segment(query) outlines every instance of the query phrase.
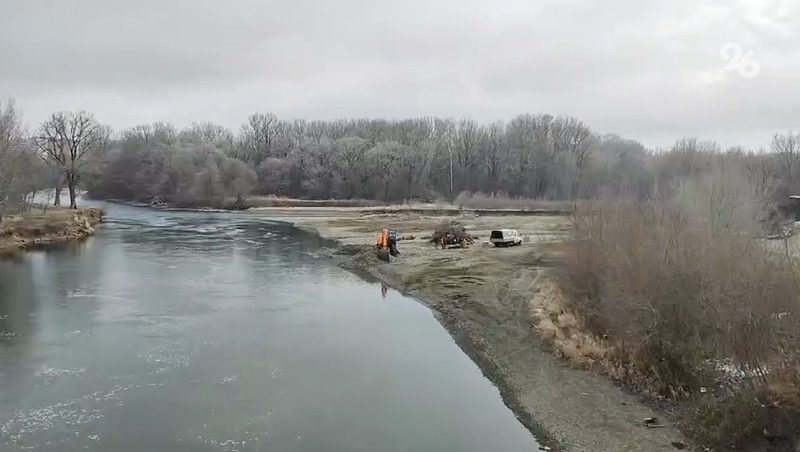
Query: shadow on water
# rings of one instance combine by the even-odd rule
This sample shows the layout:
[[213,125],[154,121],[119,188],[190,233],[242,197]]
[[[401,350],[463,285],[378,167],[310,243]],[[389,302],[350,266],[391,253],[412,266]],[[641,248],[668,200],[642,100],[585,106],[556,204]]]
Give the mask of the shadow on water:
[[23,249],[19,249],[11,251],[6,254],[0,255],[0,261],[14,261],[19,262],[26,255],[32,252],[55,252],[62,251],[80,253],[92,240],[92,236],[83,238],[70,240],[62,242],[41,243],[30,245]]

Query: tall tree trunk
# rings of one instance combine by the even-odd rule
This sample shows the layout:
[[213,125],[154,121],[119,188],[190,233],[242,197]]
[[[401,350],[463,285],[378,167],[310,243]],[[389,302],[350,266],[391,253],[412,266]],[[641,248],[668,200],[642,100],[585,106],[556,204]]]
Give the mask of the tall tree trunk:
[[413,167],[412,167],[408,170],[406,187],[405,194],[405,199],[408,200],[411,196],[413,181]]
[[76,196],[76,191],[74,185],[72,185],[68,187],[68,188],[70,200],[70,208],[73,209],[77,209]]
[[77,209],[76,196],[76,178],[74,173],[70,172],[67,176],[67,182],[70,201],[70,209]]
[[62,185],[58,184],[55,188],[54,207],[58,207],[61,206],[61,197]]

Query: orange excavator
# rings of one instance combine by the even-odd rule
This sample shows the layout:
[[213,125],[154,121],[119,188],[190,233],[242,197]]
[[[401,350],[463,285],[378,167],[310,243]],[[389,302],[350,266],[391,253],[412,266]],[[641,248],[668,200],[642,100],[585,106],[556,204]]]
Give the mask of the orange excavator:
[[391,257],[389,256],[396,257],[400,254],[397,248],[397,232],[388,228],[383,228],[380,233],[377,239],[377,254],[380,259],[389,262]]

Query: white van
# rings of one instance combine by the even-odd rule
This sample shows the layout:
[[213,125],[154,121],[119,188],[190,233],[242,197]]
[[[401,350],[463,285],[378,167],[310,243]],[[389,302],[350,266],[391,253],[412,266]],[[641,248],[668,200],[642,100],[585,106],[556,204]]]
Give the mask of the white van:
[[509,229],[503,229],[499,230],[492,230],[490,237],[490,242],[494,244],[496,247],[507,246],[517,246],[522,244],[522,237],[517,230]]

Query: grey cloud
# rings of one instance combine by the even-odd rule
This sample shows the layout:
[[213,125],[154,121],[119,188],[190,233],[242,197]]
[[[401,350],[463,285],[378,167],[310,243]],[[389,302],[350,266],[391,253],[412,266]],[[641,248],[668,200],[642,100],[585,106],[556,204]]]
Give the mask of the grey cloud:
[[[631,0],[503,1],[474,0],[340,1],[285,0],[192,1],[4,0],[0,5],[0,97],[14,97],[33,126],[52,110],[86,108],[116,128],[159,119],[184,125],[194,120],[212,120],[235,128],[254,110],[271,110],[285,118],[384,117],[435,115],[493,121],[526,112],[576,115],[601,132],[614,132],[658,147],[686,134],[756,147],[767,143],[772,133],[800,127],[800,91],[792,88],[800,74],[800,10],[789,0],[747,0],[727,2],[681,0],[648,4]],[[719,49],[724,42],[734,42],[753,52],[762,72],[748,80],[725,68]]]

